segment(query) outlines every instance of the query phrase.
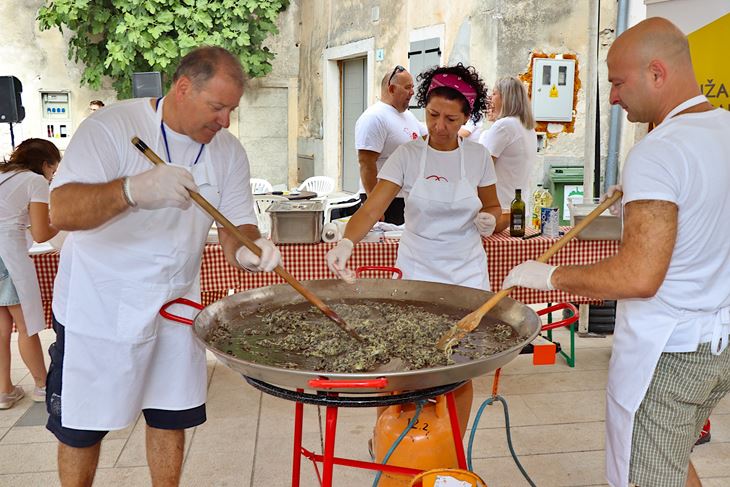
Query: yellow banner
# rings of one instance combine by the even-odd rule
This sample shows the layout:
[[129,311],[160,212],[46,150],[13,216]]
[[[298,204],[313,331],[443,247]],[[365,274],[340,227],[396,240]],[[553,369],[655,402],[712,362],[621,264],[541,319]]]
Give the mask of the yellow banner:
[[716,107],[730,110],[730,53],[730,14],[727,14],[689,34],[688,37],[693,65],[697,81],[700,85],[701,91],[708,99],[710,103]]

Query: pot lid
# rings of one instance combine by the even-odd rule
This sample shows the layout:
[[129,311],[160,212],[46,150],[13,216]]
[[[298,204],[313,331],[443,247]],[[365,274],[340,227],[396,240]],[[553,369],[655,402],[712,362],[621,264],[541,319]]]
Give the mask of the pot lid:
[[324,211],[324,204],[322,201],[302,200],[295,200],[291,201],[277,201],[267,208],[266,212],[309,212]]

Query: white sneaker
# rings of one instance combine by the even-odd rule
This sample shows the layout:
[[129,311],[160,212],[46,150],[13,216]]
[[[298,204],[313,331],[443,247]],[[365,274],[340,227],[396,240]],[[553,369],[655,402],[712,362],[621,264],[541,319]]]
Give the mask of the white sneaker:
[[46,396],[46,388],[45,386],[43,387],[34,387],[33,394],[32,392],[31,399],[35,402],[45,402]]
[[10,408],[17,402],[24,397],[25,393],[21,386],[15,386],[12,392],[8,393],[0,393],[0,410],[5,410]]

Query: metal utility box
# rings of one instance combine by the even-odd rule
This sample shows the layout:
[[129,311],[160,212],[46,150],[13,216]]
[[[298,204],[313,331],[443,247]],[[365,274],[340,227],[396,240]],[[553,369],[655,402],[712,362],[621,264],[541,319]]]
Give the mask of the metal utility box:
[[568,199],[572,197],[579,197],[582,199],[584,195],[583,186],[583,181],[584,171],[582,166],[551,166],[549,173],[549,190],[553,197],[553,205],[559,208],[560,225],[565,226],[570,225],[570,211],[568,207]]
[[322,232],[324,208],[324,201],[306,200],[304,201],[277,201],[267,208],[272,221],[271,239],[276,244],[309,243],[316,243],[320,241]]
[[[586,228],[575,238],[582,240],[620,240],[622,235],[622,220],[620,216],[611,214],[609,210],[605,210]],[[571,216],[571,225],[574,226],[578,224],[600,205],[600,198],[576,198],[568,198],[568,205]]]
[[534,116],[537,121],[545,121],[568,122],[572,121],[573,113],[575,59],[533,58],[533,73],[531,99]]
[[70,109],[70,92],[66,91],[40,91],[42,112],[41,117],[43,137],[54,143],[61,150],[65,150],[71,137],[72,127]]

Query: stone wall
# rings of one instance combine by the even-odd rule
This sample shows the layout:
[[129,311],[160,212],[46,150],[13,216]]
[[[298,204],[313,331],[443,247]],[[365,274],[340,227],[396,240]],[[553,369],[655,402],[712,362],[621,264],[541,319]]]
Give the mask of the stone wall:
[[[410,0],[399,2],[322,0],[315,2],[301,2],[301,38],[298,147],[315,156],[314,168],[337,179],[342,168],[325,159],[338,155],[337,151],[327,146],[324,127],[338,126],[327,122],[327,117],[338,116],[326,110],[327,97],[337,96],[324,83],[327,60],[321,54],[324,49],[332,49],[368,39],[373,39],[375,50],[384,49],[384,60],[375,62],[371,79],[370,104],[376,100],[378,81],[396,64],[407,66],[411,33],[420,29],[437,28],[442,30],[442,65],[452,59],[467,60],[477,68],[490,87],[500,77],[527,73],[532,52],[576,55],[581,88],[578,92],[572,131],[546,138],[546,143],[534,172],[536,182],[544,175],[549,164],[585,165],[586,137],[595,138],[595,125],[586,126],[586,88],[591,75],[599,79],[602,160],[608,131],[609,91],[604,60],[613,37],[616,12],[614,2],[602,2],[597,33],[592,38],[589,27],[597,11],[598,2],[586,0],[567,2],[559,0],[511,0],[463,1],[456,4],[435,0]],[[467,47],[458,45],[460,28],[468,23],[469,38]],[[594,158],[592,152],[588,157],[590,166]],[[374,8],[379,14],[374,22]]]
[[[442,32],[442,63],[458,58],[474,65],[489,85],[502,76],[519,75],[528,71],[531,52],[573,54],[577,59],[581,88],[578,92],[573,131],[548,138],[535,171],[537,180],[549,164],[584,165],[587,138],[594,138],[595,128],[586,112],[586,91],[592,76],[598,79],[602,159],[608,130],[608,86],[604,59],[614,35],[616,2],[601,2],[600,19],[596,35],[592,37],[590,28],[598,3],[594,0],[464,0],[456,4],[439,0],[380,1],[376,0],[294,0],[278,20],[280,34],[266,42],[277,55],[270,76],[250,81],[230,130],[240,138],[248,152],[253,176],[269,179],[274,184],[296,184],[298,161],[312,166],[314,173],[340,178],[338,118],[339,88],[326,78],[337,61],[328,54],[359,42],[370,41],[374,50],[383,49],[384,60],[368,59],[368,102],[373,104],[378,93],[378,81],[396,64],[408,65],[408,52],[412,36],[424,31]],[[107,81],[99,92],[80,86],[81,66],[68,60],[65,38],[58,30],[39,32],[35,19],[42,0],[30,0],[23,2],[0,2],[0,26],[6,35],[0,51],[3,60],[0,75],[12,74],[23,80],[26,120],[16,128],[16,140],[43,135],[40,119],[40,89],[70,90],[72,129],[87,115],[88,102],[92,98],[114,103],[116,95]],[[0,124],[0,154],[9,151],[8,124]],[[593,156],[591,152],[587,157],[592,165]],[[469,36],[464,43],[463,32]]]

